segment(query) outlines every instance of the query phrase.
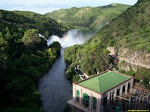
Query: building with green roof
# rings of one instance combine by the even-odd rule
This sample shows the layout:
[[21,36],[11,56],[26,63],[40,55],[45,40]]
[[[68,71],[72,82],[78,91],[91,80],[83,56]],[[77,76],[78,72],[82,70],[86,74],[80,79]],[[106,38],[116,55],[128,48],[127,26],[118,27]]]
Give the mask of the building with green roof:
[[114,100],[124,93],[125,94],[131,92],[133,84],[133,77],[123,74],[116,72],[110,71],[106,71],[104,72],[93,76],[81,81],[74,83],[73,84],[73,100],[71,101],[69,101],[69,103],[80,110],[87,112],[101,112],[105,111],[103,109],[104,107],[109,105],[110,101],[112,101]]

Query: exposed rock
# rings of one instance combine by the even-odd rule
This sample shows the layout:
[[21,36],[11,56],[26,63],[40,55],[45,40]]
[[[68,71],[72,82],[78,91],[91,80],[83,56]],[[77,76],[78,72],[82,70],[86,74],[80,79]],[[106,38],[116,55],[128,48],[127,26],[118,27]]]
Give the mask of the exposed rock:
[[118,67],[119,65],[119,68],[123,70],[128,71],[132,68],[135,71],[137,71],[137,69],[142,67],[149,68],[150,68],[150,54],[148,54],[145,52],[139,51],[135,51],[131,50],[128,48],[120,48],[117,50],[116,51],[114,47],[107,47],[107,50],[111,51],[110,52],[110,54],[108,55],[115,56],[118,58],[119,62]]
[[118,56],[121,57],[122,57],[133,62],[138,63],[144,64],[150,66],[150,54],[145,53],[147,52],[137,51],[130,50],[127,48],[119,48],[118,52]]

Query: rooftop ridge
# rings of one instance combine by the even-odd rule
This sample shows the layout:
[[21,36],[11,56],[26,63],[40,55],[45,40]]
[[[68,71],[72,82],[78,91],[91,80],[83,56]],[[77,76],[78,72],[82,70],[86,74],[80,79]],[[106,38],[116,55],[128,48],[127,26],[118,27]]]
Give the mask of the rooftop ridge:
[[100,82],[99,76],[97,79],[98,81],[99,86],[98,84],[99,90],[100,91],[101,91]]
[[107,70],[105,71],[104,71],[96,75],[90,76],[89,78],[79,81],[73,83],[73,84],[77,84],[85,81],[92,78],[102,75],[105,73],[110,72]]

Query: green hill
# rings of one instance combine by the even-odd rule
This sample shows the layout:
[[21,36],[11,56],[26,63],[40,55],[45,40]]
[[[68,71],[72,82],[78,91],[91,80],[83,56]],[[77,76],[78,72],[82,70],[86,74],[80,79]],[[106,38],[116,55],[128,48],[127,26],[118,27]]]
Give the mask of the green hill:
[[[80,65],[82,70],[86,73],[90,75],[91,74],[95,74],[96,72],[94,71],[102,71],[107,69],[111,67],[113,63],[107,61],[111,59],[110,58],[106,56],[110,53],[106,50],[106,47],[111,46],[115,47],[115,48],[117,52],[116,53],[121,51],[122,54],[121,54],[124,58],[131,59],[134,57],[134,61],[140,63],[148,64],[150,63],[150,59],[149,55],[150,51],[150,10],[149,12],[150,1],[148,0],[139,0],[138,3],[133,6],[123,13],[117,18],[115,19],[109,24],[105,26],[95,35],[83,45],[74,46],[66,49],[65,52],[65,58],[66,62],[70,63],[74,63],[76,65]],[[150,80],[150,69],[143,68],[137,67],[137,71],[135,72],[133,71],[132,66],[128,65],[126,62],[126,66],[131,68],[127,74],[135,75],[135,79],[139,80],[143,79],[147,81],[144,83],[148,85],[147,80]],[[68,52],[71,54],[67,57]]]
[[33,28],[38,30],[40,34],[41,34],[48,38],[50,36],[53,34],[56,34],[60,36],[65,32],[66,28],[64,27],[63,26],[52,19],[46,17],[46,16],[39,14],[27,11],[8,11],[0,10],[0,19],[1,19],[0,23],[1,27],[0,27],[4,32],[3,28],[4,30],[3,26],[4,23],[6,27],[7,26],[11,28],[15,27],[18,28],[27,29],[31,29]]
[[150,13],[149,9],[150,1],[146,0],[139,0],[137,4],[129,9],[118,17],[117,19],[113,20],[110,24],[106,26],[93,37],[89,42],[92,43],[104,43],[108,45],[106,46],[114,46],[117,48],[123,47],[126,48],[132,49],[133,52],[135,50],[150,53]]
[[99,29],[103,27],[104,25],[108,24],[111,20],[115,18],[123,12],[128,8],[131,6],[120,4],[111,4],[107,6],[97,7],[86,7],[78,8],[74,7],[69,9],[63,9],[59,10],[49,13],[45,14],[46,16],[51,18],[64,25],[74,27],[72,28],[86,29],[84,30],[91,29]]
[[40,95],[37,89],[38,85],[38,81],[41,76],[46,73],[53,64],[57,57],[59,56],[61,47],[59,43],[55,42],[50,46],[48,48],[46,39],[39,36],[41,34],[48,38],[50,35],[55,34],[62,35],[66,29],[66,28],[61,25],[55,21],[42,15],[31,12],[12,11],[8,11],[0,10],[0,112],[41,112],[40,109],[41,104],[40,99]]
[[[143,64],[148,65],[150,64],[150,17],[150,13],[149,9],[150,1],[148,0],[139,0],[137,4],[136,4],[118,17],[117,19],[113,20],[110,24],[106,26],[100,31],[90,40],[86,43],[91,44],[103,44],[107,46],[114,46],[119,56],[127,59],[128,60],[132,60],[134,64],[135,63]],[[129,63],[121,61],[119,64],[119,68],[124,70],[123,71],[124,73],[127,67],[131,68],[128,71],[129,75],[130,73],[135,76],[135,79],[139,80],[143,79],[145,81],[144,84],[150,89],[149,84],[148,86],[148,81],[150,81],[150,69],[142,67],[135,67],[133,66]],[[135,71],[135,73],[133,73],[133,68]]]

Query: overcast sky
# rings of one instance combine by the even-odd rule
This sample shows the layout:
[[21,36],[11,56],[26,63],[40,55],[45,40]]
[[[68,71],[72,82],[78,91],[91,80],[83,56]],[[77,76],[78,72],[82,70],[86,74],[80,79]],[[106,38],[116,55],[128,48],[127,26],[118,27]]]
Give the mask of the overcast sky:
[[31,11],[43,14],[45,13],[55,11],[53,10],[64,9],[74,7],[93,6],[91,7],[98,6],[102,6],[107,5],[113,3],[119,3],[131,5],[133,5],[139,0],[0,0],[0,9],[11,10],[24,10]]

